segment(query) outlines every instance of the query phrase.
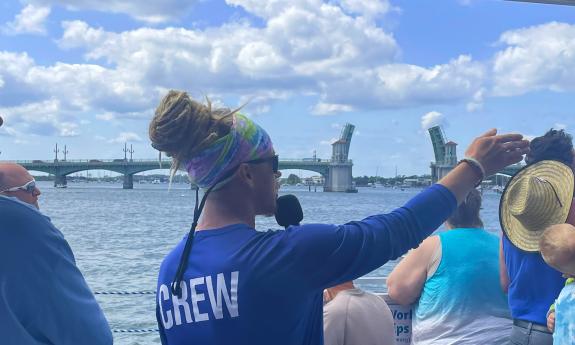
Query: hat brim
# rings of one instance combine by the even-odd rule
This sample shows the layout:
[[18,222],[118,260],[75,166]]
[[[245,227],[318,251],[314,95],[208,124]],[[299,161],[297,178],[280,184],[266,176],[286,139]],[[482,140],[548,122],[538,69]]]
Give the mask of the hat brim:
[[517,183],[522,179],[534,176],[547,180],[554,186],[559,200],[564,206],[560,208],[545,222],[548,226],[565,222],[569,214],[574,195],[575,185],[575,178],[572,168],[563,163],[553,160],[544,160],[525,167],[518,172],[513,176],[504,189],[500,202],[499,215],[500,223],[502,230],[512,243],[520,249],[529,252],[539,252],[539,240],[545,229],[535,231],[529,230],[523,226],[521,222],[510,213],[508,200],[509,196],[508,191]]

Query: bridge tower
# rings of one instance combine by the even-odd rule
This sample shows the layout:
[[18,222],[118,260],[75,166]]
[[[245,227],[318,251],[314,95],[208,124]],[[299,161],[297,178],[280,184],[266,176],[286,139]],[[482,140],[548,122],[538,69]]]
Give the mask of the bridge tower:
[[349,153],[349,149],[353,133],[355,126],[351,124],[347,123],[342,130],[339,140],[338,140],[332,144],[332,157],[329,167],[328,176],[325,182],[324,191],[329,192],[357,192],[352,183],[352,169],[353,163],[348,159]]
[[453,169],[457,163],[456,143],[452,141],[446,142],[444,133],[440,126],[435,126],[428,129],[434,150],[435,162],[432,162],[430,167],[431,169],[432,183],[435,183]]

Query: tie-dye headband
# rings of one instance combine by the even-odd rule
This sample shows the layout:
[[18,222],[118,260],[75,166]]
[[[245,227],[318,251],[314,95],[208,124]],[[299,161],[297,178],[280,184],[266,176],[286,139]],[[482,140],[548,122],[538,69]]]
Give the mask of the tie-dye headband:
[[191,181],[196,184],[201,188],[207,188],[216,183],[222,182],[221,179],[243,162],[266,157],[271,155],[273,151],[271,139],[264,129],[248,118],[240,114],[234,114],[232,127],[229,133],[216,141],[211,145],[185,163],[185,166]]

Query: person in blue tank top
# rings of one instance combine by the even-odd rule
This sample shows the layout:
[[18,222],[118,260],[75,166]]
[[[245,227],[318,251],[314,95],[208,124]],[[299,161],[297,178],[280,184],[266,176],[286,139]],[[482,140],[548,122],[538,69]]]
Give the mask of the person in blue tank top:
[[508,342],[512,323],[506,297],[499,288],[498,246],[499,238],[483,229],[483,223],[480,217],[481,193],[474,188],[446,222],[447,231],[428,238],[416,249],[412,250],[395,268],[390,275],[387,282],[389,296],[395,301],[401,304],[415,304],[415,316],[413,320],[412,337],[412,345],[483,344],[502,345]]
[[475,139],[466,152],[466,158],[437,184],[430,187],[394,211],[341,225],[311,224],[290,227],[286,230],[260,232],[255,229],[255,215],[274,215],[278,189],[279,161],[270,138],[262,128],[236,110],[218,109],[194,101],[183,91],[170,91],[162,100],[150,124],[150,137],[153,147],[173,157],[173,169],[184,168],[192,182],[205,190],[200,202],[197,197],[191,229],[162,262],[158,276],[156,313],[162,344],[237,344],[264,345],[323,344],[322,307],[322,293],[324,289],[360,277],[414,247],[435,230],[455,209],[457,205],[483,177],[520,160],[529,145],[518,134],[497,135],[494,129]]
[[553,344],[552,335],[546,325],[546,315],[549,307],[558,296],[565,282],[560,272],[545,263],[539,251],[539,240],[545,228],[553,224],[566,223],[575,223],[574,213],[571,208],[574,188],[573,173],[573,151],[572,138],[563,131],[551,130],[543,136],[533,139],[530,145],[531,151],[526,158],[527,166],[520,171],[509,181],[502,195],[500,206],[500,221],[503,233],[500,249],[500,266],[501,272],[500,281],[502,289],[508,293],[508,301],[514,321],[511,337],[511,344]]

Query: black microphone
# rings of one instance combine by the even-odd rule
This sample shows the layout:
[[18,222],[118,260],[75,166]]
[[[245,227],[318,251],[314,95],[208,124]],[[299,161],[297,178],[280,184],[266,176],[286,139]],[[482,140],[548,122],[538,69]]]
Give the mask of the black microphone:
[[277,203],[275,216],[277,223],[281,226],[285,227],[286,229],[290,226],[294,225],[298,226],[303,219],[303,211],[299,201],[295,195],[288,194],[279,197],[276,202]]

